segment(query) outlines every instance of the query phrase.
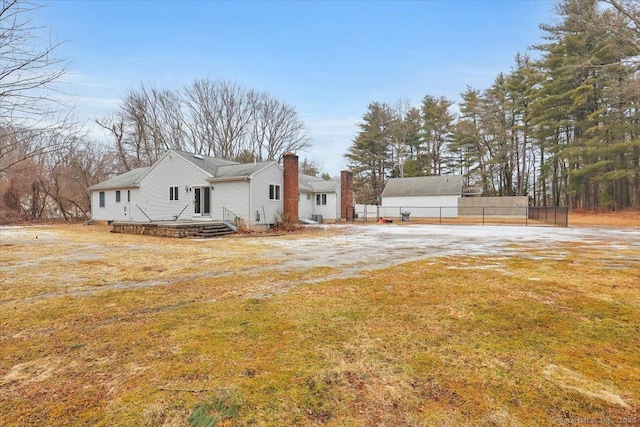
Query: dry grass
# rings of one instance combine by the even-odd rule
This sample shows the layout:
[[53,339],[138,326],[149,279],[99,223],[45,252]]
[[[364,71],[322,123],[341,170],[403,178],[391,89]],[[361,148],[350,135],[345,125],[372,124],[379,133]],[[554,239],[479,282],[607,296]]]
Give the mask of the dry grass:
[[559,245],[563,258],[539,260],[531,250],[526,257],[501,258],[469,257],[424,260],[375,271],[366,277],[314,281],[332,272],[326,268],[280,272],[259,238],[233,238],[200,242],[111,234],[101,227],[30,228],[18,243],[0,248],[0,425],[182,426],[219,418],[218,426],[285,425],[371,426],[408,425],[549,425],[565,419],[636,421],[640,402],[640,250]]
[[569,216],[569,224],[572,226],[600,226],[623,227],[640,227],[640,211],[634,211],[630,210],[609,212],[599,212],[579,211],[570,211]]

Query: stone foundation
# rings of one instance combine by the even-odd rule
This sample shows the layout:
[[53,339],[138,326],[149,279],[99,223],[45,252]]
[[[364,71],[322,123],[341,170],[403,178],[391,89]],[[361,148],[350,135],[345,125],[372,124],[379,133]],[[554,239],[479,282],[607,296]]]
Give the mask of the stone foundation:
[[112,228],[111,232],[118,233],[148,235],[161,237],[182,238],[196,236],[203,226],[198,224],[163,224],[151,223],[147,224],[139,223],[112,223]]

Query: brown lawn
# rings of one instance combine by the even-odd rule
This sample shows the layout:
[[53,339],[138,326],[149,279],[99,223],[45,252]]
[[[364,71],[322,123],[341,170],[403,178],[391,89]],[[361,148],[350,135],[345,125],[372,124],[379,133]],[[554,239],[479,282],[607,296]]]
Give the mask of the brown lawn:
[[602,212],[576,211],[570,211],[569,216],[569,224],[572,226],[599,226],[622,227],[640,227],[640,211],[624,210],[626,211]]
[[[90,426],[296,426],[549,425],[606,422],[610,425],[637,425],[640,400],[640,242],[636,230],[614,241],[564,241],[532,246],[514,245],[512,255],[436,256],[348,273],[344,267],[300,263],[281,269],[276,247],[297,242],[331,249],[341,230],[291,236],[237,237],[200,241],[111,234],[105,226],[52,226],[0,230],[0,426],[62,425]],[[634,225],[637,215],[623,218],[606,215],[606,226]],[[571,214],[574,221],[594,227],[590,214]]]

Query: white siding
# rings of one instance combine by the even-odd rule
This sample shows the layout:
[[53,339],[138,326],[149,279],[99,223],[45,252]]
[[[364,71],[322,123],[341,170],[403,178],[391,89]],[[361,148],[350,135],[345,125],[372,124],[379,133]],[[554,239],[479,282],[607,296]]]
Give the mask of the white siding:
[[[311,217],[314,213],[315,194],[309,193],[299,193],[299,218],[307,219],[311,219]],[[311,197],[308,201],[307,196]]]
[[[135,201],[138,194],[138,189],[121,189],[121,198],[119,203],[115,202],[116,198],[116,190],[102,190],[105,194],[105,207],[100,209],[99,198],[100,191],[91,191],[91,206],[92,207],[91,216],[92,220],[105,221],[137,221],[146,220],[143,215],[135,206]],[[131,202],[127,202],[127,192],[130,192]],[[133,206],[136,210],[132,209]]]
[[[340,187],[334,192],[300,193],[299,204],[299,217],[304,218],[311,219],[313,215],[322,215],[324,221],[334,221],[340,219],[341,215],[340,208],[341,199],[340,198]],[[326,205],[317,205],[317,195],[326,194]],[[310,194],[310,200],[306,199],[308,194]]]
[[[279,220],[283,210],[283,206],[284,188],[283,184],[284,178],[283,171],[278,164],[273,163],[254,175],[251,181],[251,199],[249,221],[245,223],[251,227],[258,227],[267,224],[274,224]],[[280,185],[280,200],[273,200],[269,199],[269,185]],[[256,221],[258,211],[260,214],[260,221]]]
[[327,196],[327,208],[332,209],[332,213],[328,213],[327,219],[336,220],[341,219],[341,189],[339,185],[335,193],[329,193]]
[[380,216],[399,217],[401,212],[410,212],[412,217],[416,218],[425,217],[458,217],[458,195],[448,195],[444,196],[424,196],[402,197],[383,197],[381,201]]
[[[180,156],[169,152],[156,163],[140,181],[140,188],[131,190],[131,202],[127,202],[127,189],[121,189],[121,203],[115,203],[115,190],[105,190],[105,208],[99,208],[99,191],[92,192],[92,217],[97,220],[116,221],[148,221],[147,214],[153,221],[172,220],[179,214],[179,219],[208,218],[215,220],[223,220],[223,208],[226,208],[243,219],[246,225],[253,228],[275,223],[282,214],[284,193],[282,168],[276,163],[269,164],[263,169],[245,180],[208,183],[206,179],[210,177],[207,173]],[[211,187],[211,216],[195,216],[193,211],[194,187]],[[280,200],[269,200],[269,185],[280,185]],[[178,200],[170,200],[170,187],[178,187]],[[258,211],[261,219],[256,221]]]
[[[314,214],[322,215],[324,221],[334,221],[339,218],[339,199],[338,194],[334,193],[317,193],[313,195],[313,204]],[[326,194],[326,205],[316,205],[316,198],[317,194]]]
[[[92,192],[91,207],[92,205],[92,219],[101,221],[124,220],[127,218],[124,208],[126,205],[126,189],[124,192],[124,199],[121,189],[121,199],[120,203],[116,203],[116,190],[104,190],[102,191],[96,191]],[[100,193],[104,191],[105,197],[105,205],[102,209],[99,204],[100,198]]]
[[[194,191],[185,191],[186,187],[202,187],[211,185],[206,181],[208,174],[180,156],[170,153],[160,159],[140,182],[140,189],[139,200],[132,202],[132,210],[139,211],[135,204],[139,205],[152,220],[172,220],[175,216],[180,214],[179,219],[191,219],[193,215],[193,203]],[[173,186],[178,186],[178,200],[169,201],[169,189]],[[141,212],[140,216],[144,217]]]
[[212,218],[215,220],[223,220],[223,207],[244,220],[245,224],[249,225],[249,193],[250,183],[248,179],[243,181],[213,182],[213,191],[211,192],[212,206]]

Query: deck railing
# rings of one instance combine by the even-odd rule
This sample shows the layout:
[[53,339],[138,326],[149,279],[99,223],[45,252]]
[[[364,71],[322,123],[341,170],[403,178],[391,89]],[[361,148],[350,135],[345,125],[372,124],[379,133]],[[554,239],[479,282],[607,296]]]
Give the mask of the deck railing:
[[240,217],[235,214],[227,208],[223,207],[223,222],[226,224],[235,231],[237,231],[240,221]]

